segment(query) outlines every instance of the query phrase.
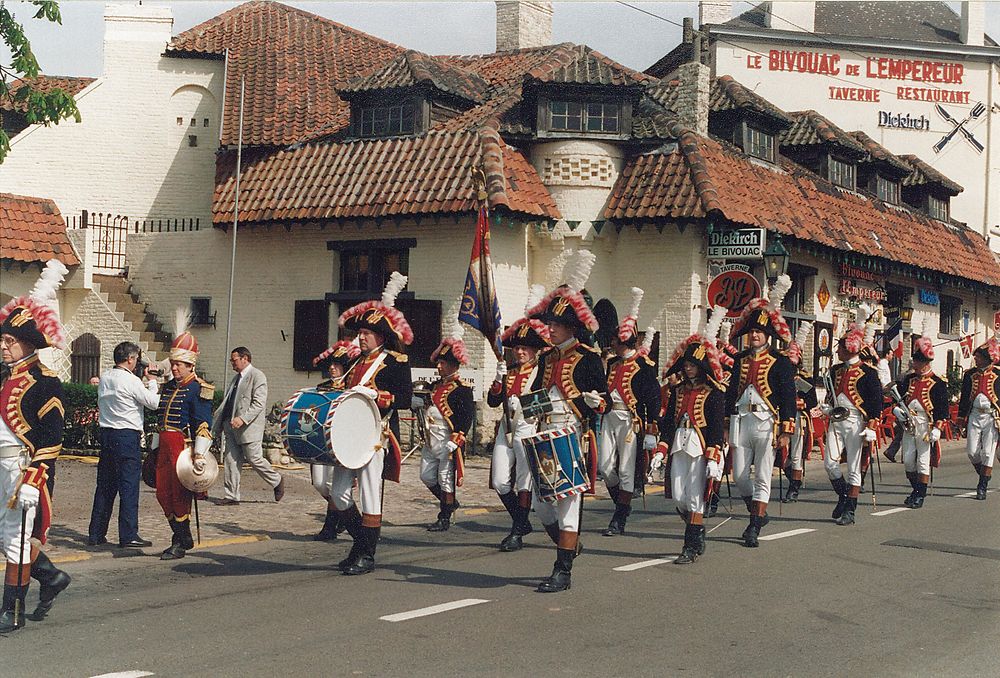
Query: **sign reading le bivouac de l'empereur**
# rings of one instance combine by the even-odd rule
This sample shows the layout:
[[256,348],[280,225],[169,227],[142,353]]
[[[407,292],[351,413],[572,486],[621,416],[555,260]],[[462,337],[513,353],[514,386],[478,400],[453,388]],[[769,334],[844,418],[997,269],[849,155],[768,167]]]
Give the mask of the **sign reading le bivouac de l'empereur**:
[[738,230],[714,231],[709,235],[707,258],[712,259],[758,259],[762,257],[765,245],[765,230],[761,228],[747,228]]

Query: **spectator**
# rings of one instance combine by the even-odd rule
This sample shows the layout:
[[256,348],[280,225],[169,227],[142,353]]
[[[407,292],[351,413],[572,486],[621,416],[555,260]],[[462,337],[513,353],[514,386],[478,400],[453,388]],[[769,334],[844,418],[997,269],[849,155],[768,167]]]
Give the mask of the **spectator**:
[[225,432],[224,477],[225,496],[218,504],[223,505],[237,505],[240,501],[240,473],[244,459],[273,489],[275,501],[280,501],[284,494],[283,478],[263,456],[262,441],[266,417],[265,412],[267,401],[267,383],[265,374],[251,364],[251,354],[248,348],[240,346],[232,350],[230,364],[237,375],[233,380],[215,417],[212,429],[214,438],[221,432]]
[[89,385],[94,386],[99,386],[100,382],[100,377],[96,375],[91,377],[88,381]]
[[97,480],[88,538],[88,545],[99,545],[105,542],[116,493],[119,497],[118,524],[119,547],[138,548],[151,546],[152,542],[142,539],[138,532],[138,512],[141,465],[140,438],[143,430],[144,408],[156,409],[159,403],[157,382],[149,367],[145,368],[146,387],[134,372],[140,357],[140,348],[132,342],[122,342],[115,347],[113,353],[114,366],[99,379],[98,394],[99,424],[101,451],[98,465]]

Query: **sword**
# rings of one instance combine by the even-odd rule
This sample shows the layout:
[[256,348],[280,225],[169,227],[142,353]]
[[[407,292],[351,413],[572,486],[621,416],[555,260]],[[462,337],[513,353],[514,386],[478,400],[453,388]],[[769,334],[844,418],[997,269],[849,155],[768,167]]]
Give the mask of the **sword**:
[[197,542],[200,546],[201,542],[200,522],[197,496],[195,495],[193,498],[195,518],[196,528]]
[[[20,594],[23,586],[24,565],[21,562],[23,555],[26,538],[26,527],[27,509],[22,508],[21,515],[20,547],[18,555],[18,578],[17,576],[18,595],[15,599],[14,608],[14,620],[15,628],[20,628],[18,621],[23,610],[21,609],[24,603]],[[29,570],[30,568],[30,553],[29,555]]]

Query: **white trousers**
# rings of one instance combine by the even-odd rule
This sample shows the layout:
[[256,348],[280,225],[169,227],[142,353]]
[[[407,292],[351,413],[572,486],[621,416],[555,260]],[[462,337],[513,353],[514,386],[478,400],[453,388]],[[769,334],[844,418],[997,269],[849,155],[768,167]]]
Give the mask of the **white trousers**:
[[[732,470],[735,482],[742,497],[751,496],[753,500],[768,503],[771,491],[771,481],[775,455],[775,450],[773,445],[774,421],[771,416],[761,420],[753,413],[733,415],[731,419],[730,446],[733,461]],[[751,479],[751,466],[753,466],[753,473]]]
[[[550,502],[541,501],[538,495],[537,487],[535,487],[533,497],[533,507],[543,525],[550,525],[557,522],[560,531],[579,532],[583,498],[583,494],[577,494]],[[579,422],[573,417],[565,417],[556,422],[550,422],[542,426],[543,431],[570,426],[575,426],[577,431],[581,430]],[[581,440],[581,449],[584,449],[585,440]],[[583,455],[586,459],[586,450]]]
[[421,450],[421,458],[420,477],[422,482],[429,488],[439,485],[442,492],[455,493],[455,467],[453,453],[449,451],[447,445],[448,439],[440,440],[432,436]]
[[362,514],[375,515],[382,515],[382,493],[383,481],[382,477],[386,452],[382,450],[376,452],[372,459],[361,469],[353,470],[340,466],[325,467],[332,469],[331,498],[337,511],[345,511],[355,504],[352,494],[353,479],[357,476],[361,509]]
[[678,452],[673,455],[670,462],[671,474],[671,492],[676,505],[682,510],[691,513],[705,513],[705,502],[704,498],[707,480],[707,460],[704,456],[694,457],[685,453]]
[[789,454],[788,467],[795,471],[799,471],[803,470],[804,443],[806,438],[803,423],[803,416],[800,412],[796,417],[795,433],[792,434],[789,446]]
[[[844,420],[831,422],[827,433],[826,452],[824,456],[824,467],[830,480],[846,477],[846,481],[849,486],[861,486],[861,463],[863,444],[862,433],[866,427],[866,423],[859,412],[853,410],[851,416]],[[845,459],[847,466],[847,472],[845,476],[840,467],[840,459]]]
[[328,500],[331,498],[334,473],[335,467],[331,465],[317,464],[312,464],[310,470],[312,484],[314,488],[322,497]]
[[632,416],[630,412],[613,410],[603,415],[598,447],[598,469],[602,475],[608,488],[618,487],[621,491],[633,493],[635,484],[635,472],[637,448],[637,436],[633,429]]
[[499,494],[504,495],[512,491],[531,491],[533,486],[531,472],[524,447],[520,439],[535,433],[535,427],[521,422],[516,426],[512,444],[508,445],[506,439],[506,421],[502,420],[498,430],[493,450],[491,470],[491,479],[493,487]]
[[928,426],[917,423],[916,436],[904,432],[900,447],[906,472],[929,476],[930,472],[931,443],[923,439],[923,432],[927,432]]
[[22,474],[19,457],[0,458],[0,540],[7,563],[30,563],[31,535],[36,512],[34,508],[27,511],[24,524],[24,548],[21,550],[22,520],[21,508],[8,508],[8,503],[14,495],[17,484]]
[[993,468],[998,438],[998,431],[991,411],[982,411],[973,406],[968,417],[967,426],[967,453],[970,460],[973,464],[981,464],[986,467]]

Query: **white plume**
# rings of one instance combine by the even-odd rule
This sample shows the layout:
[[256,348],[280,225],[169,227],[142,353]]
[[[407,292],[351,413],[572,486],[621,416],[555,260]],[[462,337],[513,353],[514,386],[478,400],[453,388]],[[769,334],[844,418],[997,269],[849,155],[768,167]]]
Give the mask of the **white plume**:
[[530,285],[527,300],[525,306],[525,314],[542,300],[546,293],[545,287],[540,284]]
[[792,286],[791,278],[786,273],[778,277],[774,285],[768,288],[768,299],[772,307],[776,308],[780,308],[786,295]]
[[855,321],[859,324],[866,323],[873,312],[872,306],[866,303],[860,303],[855,310]]
[[631,293],[631,304],[627,313],[626,312],[626,317],[630,316],[637,319],[640,305],[644,295],[644,291],[640,288],[636,287],[632,287],[630,291]]
[[645,334],[640,350],[648,354],[652,346],[653,341],[655,333],[655,328],[652,326],[648,326],[645,331]]
[[188,309],[181,307],[175,308],[174,329],[174,336],[175,338],[183,333],[187,330],[190,317]]
[[576,255],[573,261],[568,264],[566,275],[566,283],[572,292],[579,292],[585,287],[593,266],[596,260],[596,255],[587,250],[579,250]]
[[801,322],[795,336],[794,341],[800,348],[804,347],[813,329],[813,322]]
[[563,283],[564,279],[564,274],[568,267],[570,262],[575,258],[576,250],[570,249],[565,249],[551,259],[546,268],[544,286],[546,290],[554,289]]
[[407,284],[408,277],[395,270],[390,276],[390,278],[385,287],[382,297],[382,303],[388,307],[394,307],[397,296]]
[[720,305],[716,305],[711,310],[709,319],[705,329],[704,337],[715,343],[718,337],[724,320],[728,311],[726,308]]
[[864,341],[866,345],[873,345],[875,340],[876,326],[875,322],[871,321],[865,324],[865,328]]
[[36,282],[29,295],[33,299],[47,305],[52,306],[56,298],[56,293],[65,277],[68,272],[68,268],[61,262],[56,259],[50,259],[46,264],[39,278]]

